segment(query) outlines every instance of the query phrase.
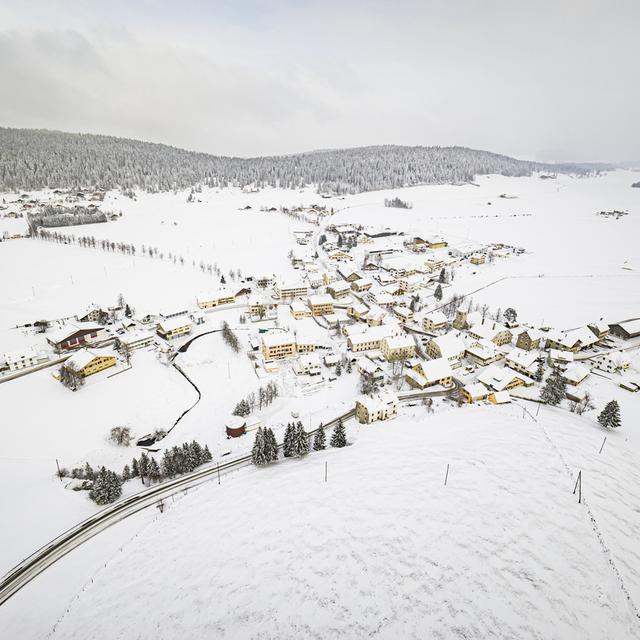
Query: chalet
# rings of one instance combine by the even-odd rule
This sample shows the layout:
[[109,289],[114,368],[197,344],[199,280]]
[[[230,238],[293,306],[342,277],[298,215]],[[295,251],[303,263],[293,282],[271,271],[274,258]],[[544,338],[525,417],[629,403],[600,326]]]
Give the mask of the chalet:
[[383,392],[372,397],[364,396],[359,397],[356,401],[355,411],[356,417],[360,423],[371,423],[382,420],[386,420],[396,416],[398,411],[398,398],[395,394],[388,392]]
[[48,361],[48,357],[39,353],[33,348],[30,348],[25,350],[5,353],[3,357],[5,365],[10,371],[16,371],[35,366]]
[[294,372],[298,375],[304,375],[315,376],[321,374],[321,364],[319,356],[313,353],[299,355],[293,368]]
[[590,373],[590,369],[580,363],[574,362],[566,367],[565,371],[562,373],[562,377],[567,384],[574,386],[579,385]]
[[275,293],[280,299],[302,297],[306,297],[308,294],[308,288],[306,284],[302,282],[280,282],[275,285]]
[[346,266],[338,266],[337,271],[338,275],[343,279],[351,283],[352,283],[358,280],[362,277],[358,272]]
[[99,306],[95,304],[91,304],[87,309],[76,316],[76,319],[81,322],[89,322],[98,323],[102,318],[107,316],[106,312],[103,311]]
[[446,316],[441,311],[438,310],[425,314],[422,320],[422,328],[426,331],[438,331],[446,329],[448,324]]
[[323,285],[328,285],[334,282],[336,282],[340,279],[337,273],[336,273],[332,271],[323,271],[322,274]]
[[499,346],[511,343],[513,335],[510,330],[500,323],[487,320],[475,325],[469,329],[469,336],[475,339],[486,339],[491,341],[498,346]]
[[230,289],[225,288],[206,294],[201,294],[196,297],[197,306],[201,309],[208,309],[227,304],[231,304],[235,302],[235,294]]
[[296,340],[294,336],[287,332],[271,332],[262,335],[262,353],[265,360],[280,360],[296,356],[297,350]]
[[405,375],[405,379],[410,386],[421,389],[436,385],[440,385],[444,387],[450,387],[453,383],[453,373],[450,364],[447,359],[442,358],[425,361],[420,361],[411,368]]
[[368,357],[363,357],[358,360],[357,366],[358,370],[362,376],[374,382],[381,382],[384,378],[384,372],[382,368]]
[[541,339],[542,335],[541,332],[534,329],[526,328],[517,335],[516,343],[516,347],[529,351],[540,348]]
[[69,323],[59,330],[48,335],[47,342],[57,351],[67,350],[83,346],[87,344],[91,344],[106,337],[105,329],[100,325],[93,323]]
[[509,352],[505,357],[505,364],[518,372],[531,377],[535,375],[537,368],[537,362],[539,355],[535,352],[527,351],[516,347]]
[[351,290],[350,284],[345,281],[332,283],[327,286],[327,291],[333,298],[337,300],[346,297],[350,294]]
[[336,250],[328,253],[329,259],[338,262],[348,262],[353,261],[353,257],[348,253],[344,251],[340,250]]
[[311,311],[311,315],[315,317],[328,315],[334,313],[334,302],[332,297],[327,294],[312,295],[308,299],[308,305]]
[[478,380],[495,391],[500,391],[509,390],[519,386],[529,386],[533,383],[528,377],[507,367],[499,367],[496,365],[491,365],[480,373]]
[[640,337],[640,318],[626,320],[622,322],[609,325],[610,333],[625,340],[637,337]]
[[117,361],[114,354],[107,352],[102,352],[86,349],[81,349],[75,353],[64,363],[71,366],[83,377],[87,377],[94,374],[116,365]]
[[470,263],[474,265],[480,265],[485,263],[486,261],[486,254],[476,253],[469,258]]
[[432,359],[445,358],[449,361],[451,368],[456,368],[460,366],[464,357],[466,346],[461,338],[452,334],[445,334],[445,335],[434,337],[427,343],[426,347],[427,355]]
[[423,244],[432,249],[445,248],[449,245],[442,236],[435,234],[426,237],[416,236],[413,242],[417,245]]
[[415,355],[416,351],[416,345],[413,339],[407,335],[398,335],[384,338],[381,343],[381,348],[386,360],[391,361],[395,361],[404,360]]
[[494,343],[488,340],[475,340],[466,347],[465,355],[468,360],[474,363],[482,366],[486,366],[500,360],[503,356]]
[[389,308],[395,306],[397,303],[397,299],[391,294],[381,287],[373,287],[366,293],[366,300],[383,308]]
[[190,334],[193,326],[191,321],[187,318],[175,317],[176,318],[164,319],[158,323],[156,331],[159,336],[166,340],[170,340],[185,335]]
[[290,311],[294,319],[299,320],[305,318],[311,317],[311,310],[300,300],[294,300],[289,306]]
[[347,316],[353,318],[357,320],[364,320],[369,312],[369,307],[362,303],[354,305],[347,306]]
[[587,327],[582,327],[565,333],[560,331],[551,331],[547,334],[545,342],[545,349],[552,349],[564,351],[568,351],[575,353],[585,348],[595,345],[599,340],[597,336]]
[[373,281],[369,278],[360,278],[356,280],[351,282],[351,287],[353,291],[361,293],[368,291],[372,287]]
[[487,399],[491,392],[487,388],[484,384],[478,382],[467,385],[460,390],[461,398],[467,403],[473,403]]

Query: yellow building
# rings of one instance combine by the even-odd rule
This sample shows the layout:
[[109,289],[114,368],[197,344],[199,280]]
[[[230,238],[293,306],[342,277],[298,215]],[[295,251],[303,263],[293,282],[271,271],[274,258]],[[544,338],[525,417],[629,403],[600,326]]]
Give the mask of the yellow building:
[[486,261],[486,256],[483,254],[473,254],[470,258],[470,260],[471,264],[478,265],[484,264]]
[[196,298],[197,306],[201,309],[207,309],[216,307],[221,305],[235,303],[235,296],[229,289],[221,289],[211,293],[198,295]]
[[297,320],[305,318],[311,317],[312,314],[309,308],[300,300],[295,300],[289,306],[292,316]]
[[324,294],[320,294],[318,295],[310,296],[308,299],[308,305],[311,311],[311,315],[315,317],[332,314],[334,311],[334,304],[333,299],[330,295]]
[[389,392],[384,392],[372,397],[362,396],[356,400],[355,414],[360,423],[370,423],[381,420],[386,420],[397,415],[398,407],[398,397]]
[[389,361],[398,360],[404,360],[414,356],[416,352],[416,346],[414,341],[409,335],[400,335],[386,338],[382,341],[381,346],[385,359]]
[[108,353],[104,354],[94,350],[82,349],[76,353],[66,361],[65,365],[70,365],[84,378],[116,365],[117,361],[115,355]]
[[167,340],[189,334],[192,330],[192,323],[185,318],[178,317],[166,320],[162,320],[157,327],[157,332],[159,336]]
[[285,332],[276,332],[264,334],[262,338],[262,353],[265,360],[280,360],[296,356],[298,352],[294,336]]

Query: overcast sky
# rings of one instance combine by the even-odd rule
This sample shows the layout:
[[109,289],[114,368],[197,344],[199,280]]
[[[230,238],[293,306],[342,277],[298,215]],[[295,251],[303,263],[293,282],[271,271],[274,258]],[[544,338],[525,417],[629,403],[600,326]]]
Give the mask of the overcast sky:
[[0,126],[33,127],[119,135],[227,155],[261,155],[372,144],[465,145],[540,160],[620,160],[640,158],[640,36],[640,0],[531,0],[309,1],[82,0],[1,0],[0,5]]

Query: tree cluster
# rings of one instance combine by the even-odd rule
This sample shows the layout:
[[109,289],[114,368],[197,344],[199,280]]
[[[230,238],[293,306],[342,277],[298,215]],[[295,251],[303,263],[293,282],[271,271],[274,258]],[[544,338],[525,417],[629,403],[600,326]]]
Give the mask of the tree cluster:
[[598,423],[605,428],[614,429],[621,426],[621,421],[620,408],[618,402],[615,400],[610,400],[598,416]]
[[257,431],[252,450],[252,459],[253,463],[259,466],[263,466],[277,460],[278,458],[278,447],[276,439],[272,429],[268,427],[263,428],[259,427]]
[[271,380],[267,385],[258,389],[257,397],[253,391],[246,398],[241,400],[235,407],[232,414],[237,416],[244,417],[252,413],[257,407],[260,409],[270,405],[279,395],[278,385]]
[[83,375],[79,372],[72,362],[66,361],[61,366],[59,370],[60,382],[67,388],[75,391],[84,385],[85,379]]
[[225,320],[222,325],[222,337],[225,343],[232,348],[234,352],[238,353],[240,349],[239,341],[236,335],[231,328],[227,321]]
[[540,399],[546,404],[556,406],[564,399],[566,398],[566,381],[563,379],[558,370],[555,370],[547,380],[540,393]]
[[385,207],[391,208],[412,209],[413,205],[411,202],[401,200],[399,197],[395,197],[391,199],[385,199],[384,202]]

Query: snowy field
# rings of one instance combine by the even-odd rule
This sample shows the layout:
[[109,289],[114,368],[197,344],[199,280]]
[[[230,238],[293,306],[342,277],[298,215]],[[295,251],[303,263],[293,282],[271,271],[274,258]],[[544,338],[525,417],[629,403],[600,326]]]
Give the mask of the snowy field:
[[[424,413],[364,429],[350,448],[313,454],[300,461],[286,461],[262,470],[249,469],[230,476],[222,485],[208,484],[174,506],[133,541],[87,584],[58,624],[53,638],[86,638],[100,625],[104,637],[127,638],[134,628],[139,638],[363,638],[486,637],[499,638],[639,638],[640,630],[631,599],[640,599],[640,576],[634,543],[640,533],[640,516],[635,508],[639,473],[622,431],[611,436],[605,452],[598,456],[602,433],[591,421],[544,408],[537,424],[516,406],[505,408],[467,408],[425,418]],[[578,468],[584,471],[586,504],[578,504],[572,490]],[[152,562],[150,549],[162,549],[162,555]],[[324,484],[324,462],[328,462],[329,482]],[[447,485],[443,483],[447,464],[452,465]]]

